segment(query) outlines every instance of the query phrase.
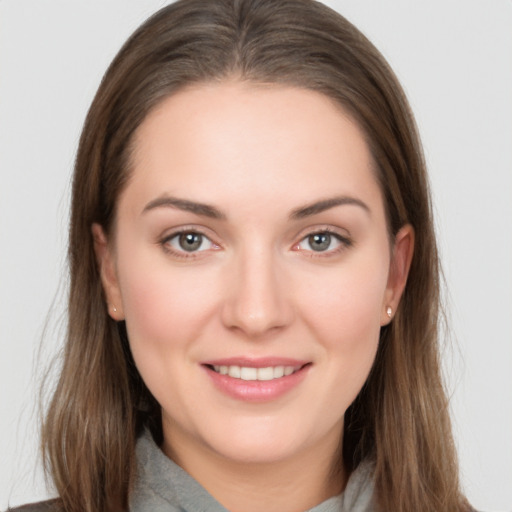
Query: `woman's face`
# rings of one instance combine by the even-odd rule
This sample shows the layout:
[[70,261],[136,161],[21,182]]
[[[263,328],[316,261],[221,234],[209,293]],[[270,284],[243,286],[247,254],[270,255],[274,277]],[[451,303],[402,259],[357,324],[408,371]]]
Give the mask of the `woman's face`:
[[94,227],[97,251],[112,318],[125,320],[131,348],[139,373],[162,408],[165,447],[181,460],[193,453],[209,453],[236,462],[267,462],[288,460],[305,453],[333,453],[341,437],[344,414],[364,384],[376,355],[381,326],[389,322],[388,305],[394,311],[404,284],[412,246],[412,232],[406,226],[392,242],[388,237],[382,196],[375,177],[368,147],[358,126],[337,106],[321,94],[301,89],[232,82],[191,87],[171,96],[147,117],[136,133],[132,177],[119,199],[114,240],[107,241],[99,226]]

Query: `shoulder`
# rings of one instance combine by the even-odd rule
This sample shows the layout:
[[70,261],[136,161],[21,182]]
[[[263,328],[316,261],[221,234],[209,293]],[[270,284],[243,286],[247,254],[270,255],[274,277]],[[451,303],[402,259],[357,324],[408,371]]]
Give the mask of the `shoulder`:
[[42,501],[24,505],[11,508],[9,507],[6,512],[62,512],[61,504],[59,499],[52,499],[50,500]]

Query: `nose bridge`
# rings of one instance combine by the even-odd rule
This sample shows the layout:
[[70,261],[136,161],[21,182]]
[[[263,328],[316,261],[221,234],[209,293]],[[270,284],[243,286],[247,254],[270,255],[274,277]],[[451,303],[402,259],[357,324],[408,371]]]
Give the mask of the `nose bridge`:
[[238,328],[250,336],[258,336],[276,328],[283,327],[290,321],[292,309],[285,292],[283,284],[284,275],[279,272],[278,256],[269,248],[260,246],[256,247],[252,246],[244,249],[239,253],[231,270],[232,274],[230,282],[232,288],[224,307],[224,323],[231,328]]

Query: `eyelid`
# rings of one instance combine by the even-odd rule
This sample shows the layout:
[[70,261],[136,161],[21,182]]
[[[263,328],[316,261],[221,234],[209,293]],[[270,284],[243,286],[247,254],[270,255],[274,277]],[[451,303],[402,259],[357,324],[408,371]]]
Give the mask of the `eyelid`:
[[[210,230],[203,229],[201,226],[193,225],[182,226],[177,227],[167,231],[158,238],[158,243],[166,253],[168,253],[175,257],[183,259],[191,259],[204,256],[205,253],[211,250],[216,250],[220,249],[220,245],[214,241],[212,236],[206,233]],[[192,233],[200,235],[205,238],[211,243],[212,247],[203,250],[191,251],[190,252],[173,247],[169,243],[169,241],[185,233]]]
[[215,233],[210,229],[200,224],[184,224],[180,225],[161,230],[161,234],[157,236],[159,242],[165,239],[169,239],[177,235],[184,233],[195,233],[200,234],[212,240],[216,237]]
[[352,236],[348,229],[335,226],[328,224],[315,224],[303,229],[296,235],[296,239],[302,240],[303,239],[314,234],[321,233],[328,233],[335,236],[348,241],[352,241]]
[[[331,226],[315,226],[309,228],[301,233],[298,237],[298,241],[293,244],[293,250],[304,252],[313,257],[326,257],[334,255],[352,246],[354,242],[351,236],[345,229],[335,228]],[[300,246],[307,238],[316,234],[322,234],[326,233],[330,235],[340,242],[340,246],[334,249],[330,249],[325,251],[315,251],[301,248]]]

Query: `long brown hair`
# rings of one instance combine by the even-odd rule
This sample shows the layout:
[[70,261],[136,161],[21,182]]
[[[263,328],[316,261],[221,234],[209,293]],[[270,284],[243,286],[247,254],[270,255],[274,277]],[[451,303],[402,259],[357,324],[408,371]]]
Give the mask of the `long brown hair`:
[[108,316],[94,253],[91,225],[99,222],[107,233],[114,229],[117,200],[130,175],[130,151],[134,132],[159,101],[189,84],[234,78],[248,82],[290,85],[315,90],[336,100],[361,125],[370,147],[385,202],[390,237],[406,223],[411,223],[415,231],[415,252],[405,292],[392,323],[382,329],[376,361],[365,386],[346,413],[342,463],[350,470],[366,458],[375,461],[376,498],[382,511],[407,512],[463,511],[468,507],[459,489],[458,472],[438,354],[439,268],[425,164],[413,117],[397,79],[376,48],[342,16],[313,0],[181,0],[160,10],[142,25],[124,45],[105,74],[85,122],[76,159],[69,238],[70,289],[68,330],[62,370],[43,428],[43,455],[65,511],[126,510],[134,474],[134,442],[144,426],[149,427],[157,440],[161,438],[160,409],[142,381],[132,361],[123,324],[117,324]]

